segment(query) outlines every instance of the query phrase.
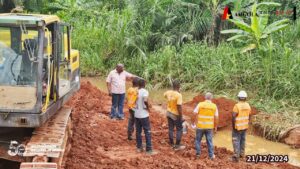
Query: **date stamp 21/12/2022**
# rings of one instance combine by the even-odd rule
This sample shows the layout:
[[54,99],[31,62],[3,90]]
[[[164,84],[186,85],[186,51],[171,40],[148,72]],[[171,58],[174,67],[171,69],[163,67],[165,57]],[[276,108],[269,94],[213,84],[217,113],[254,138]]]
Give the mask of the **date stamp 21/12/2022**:
[[289,161],[289,159],[288,155],[270,155],[272,154],[264,155],[257,154],[255,155],[247,155],[246,158],[246,162],[253,163],[262,163],[260,162],[266,163],[270,163],[274,162],[281,163],[285,163]]

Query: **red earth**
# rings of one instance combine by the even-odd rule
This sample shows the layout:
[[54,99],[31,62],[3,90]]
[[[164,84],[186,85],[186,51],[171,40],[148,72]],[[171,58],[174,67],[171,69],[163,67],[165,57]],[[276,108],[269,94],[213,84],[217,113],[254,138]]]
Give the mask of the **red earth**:
[[[168,131],[166,118],[153,110],[150,115],[153,147],[158,154],[150,156],[143,153],[136,153],[135,141],[127,141],[127,120],[117,121],[113,121],[109,119],[109,115],[111,103],[111,97],[92,86],[90,82],[82,81],[80,90],[67,104],[73,108],[72,117],[73,131],[73,135],[70,142],[71,146],[71,150],[64,160],[64,164],[63,168],[68,169],[96,169],[107,168],[111,169],[130,168],[188,168],[193,169],[197,168],[202,169],[206,168],[239,169],[253,169],[274,168],[294,169],[298,168],[288,164],[247,163],[243,161],[236,163],[231,162],[230,159],[232,152],[224,148],[215,147],[216,160],[212,161],[208,159],[206,143],[202,143],[202,154],[199,160],[195,158],[194,141],[194,136],[191,130],[183,138],[183,142],[186,146],[186,149],[175,152],[168,144]],[[229,113],[234,102],[228,102],[222,98],[217,104],[222,104],[219,108],[222,111]],[[128,115],[127,109],[124,114]],[[227,105],[224,109],[222,105]]]

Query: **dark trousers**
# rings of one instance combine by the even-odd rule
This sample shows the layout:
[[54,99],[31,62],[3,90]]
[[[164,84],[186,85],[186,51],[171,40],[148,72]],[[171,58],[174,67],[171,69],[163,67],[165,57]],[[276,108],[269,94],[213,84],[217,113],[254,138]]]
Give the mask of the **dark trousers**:
[[129,109],[129,113],[128,126],[128,137],[131,137],[133,132],[134,132],[134,126],[135,122],[134,111],[133,109]]
[[235,158],[239,158],[241,156],[245,155],[245,147],[246,135],[246,131],[248,130],[239,130],[241,131],[234,129],[233,128],[232,135],[232,140],[234,152],[234,156]]
[[124,104],[125,94],[112,94],[112,101],[111,114],[111,118],[124,118],[123,106]]
[[149,117],[145,117],[147,118],[135,118],[136,130],[136,136],[137,148],[141,149],[143,148],[142,145],[142,130],[144,130],[144,132],[146,140],[146,151],[148,151],[152,150],[151,135],[150,122]]
[[169,140],[171,145],[175,144],[174,143],[173,138],[174,140],[174,129],[176,126],[176,145],[180,145],[182,135],[183,131],[183,128],[181,119],[177,118],[176,120],[171,119],[173,118],[167,117],[168,121],[169,133]]
[[213,129],[197,129],[196,132],[195,146],[196,148],[196,154],[199,155],[201,154],[201,141],[203,136],[205,135],[206,139],[206,141],[208,148],[209,157],[212,158],[213,158],[214,153],[213,140],[212,141],[213,133]]

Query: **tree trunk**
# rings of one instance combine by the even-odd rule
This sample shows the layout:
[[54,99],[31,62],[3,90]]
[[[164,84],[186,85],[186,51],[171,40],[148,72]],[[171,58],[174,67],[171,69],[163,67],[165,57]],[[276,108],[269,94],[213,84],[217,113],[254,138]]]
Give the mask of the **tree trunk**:
[[212,14],[212,18],[213,16],[212,22],[208,35],[208,41],[210,44],[214,45],[215,41],[215,33],[216,19],[217,16],[215,11],[211,11],[213,12]]

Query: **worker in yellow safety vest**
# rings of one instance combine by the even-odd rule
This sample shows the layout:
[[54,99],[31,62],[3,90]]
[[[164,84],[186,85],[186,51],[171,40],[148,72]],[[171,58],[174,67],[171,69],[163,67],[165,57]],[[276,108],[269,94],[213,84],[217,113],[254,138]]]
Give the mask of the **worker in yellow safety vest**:
[[[169,143],[173,148],[175,150],[181,150],[185,148],[185,146],[181,144],[181,140],[183,131],[183,127],[182,122],[183,124],[182,115],[182,95],[180,92],[180,83],[177,79],[172,82],[173,84],[173,90],[169,90],[164,93],[164,97],[166,98],[167,102],[167,116],[169,131]],[[176,140],[175,145],[173,139],[174,129],[176,126]]]
[[136,77],[132,80],[132,87],[130,87],[127,91],[127,103],[129,110],[128,128],[128,140],[133,140],[132,135],[134,131],[135,119],[134,115],[135,111],[135,108],[138,95],[138,87],[139,79],[140,78]]
[[234,153],[232,160],[235,162],[239,162],[239,158],[243,158],[245,155],[245,148],[246,132],[248,128],[250,115],[251,113],[251,109],[250,105],[246,102],[247,97],[247,93],[244,91],[240,91],[238,94],[238,103],[234,106],[232,116],[232,124],[233,128],[232,135],[232,141],[233,145]]
[[197,121],[196,126],[197,127],[196,132],[195,144],[196,152],[196,157],[199,158],[201,153],[201,141],[204,134],[205,136],[208,149],[209,157],[212,161],[215,157],[214,152],[213,141],[212,139],[213,135],[213,131],[217,131],[218,119],[218,110],[216,104],[212,103],[212,101],[211,101],[213,97],[212,93],[209,92],[205,94],[205,101],[199,103],[197,106],[194,110],[194,117],[192,120],[194,125],[196,120]]

